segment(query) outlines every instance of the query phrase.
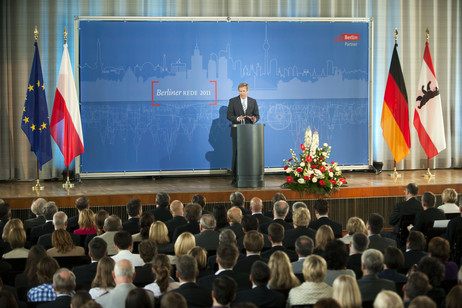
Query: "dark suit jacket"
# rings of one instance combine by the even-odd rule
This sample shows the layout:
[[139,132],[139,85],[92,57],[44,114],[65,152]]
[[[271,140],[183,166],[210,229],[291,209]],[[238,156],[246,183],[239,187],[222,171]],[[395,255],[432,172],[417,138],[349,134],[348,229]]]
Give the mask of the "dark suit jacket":
[[178,288],[169,292],[176,292],[181,294],[185,297],[188,307],[188,308],[197,307],[211,307],[212,305],[211,290],[192,282],[188,282],[183,284]]
[[152,264],[144,264],[143,266],[135,267],[135,271],[136,273],[135,278],[133,282],[136,286],[141,287],[143,287],[155,281],[155,275],[152,270]]
[[28,219],[24,221],[24,230],[31,232],[29,230],[36,226],[44,224],[46,220],[45,220],[44,216],[39,216],[37,217]]
[[347,265],[347,269],[350,269],[354,271],[356,275],[356,279],[358,280],[358,279],[362,278],[363,274],[361,267],[361,255],[363,254],[357,253],[359,254],[354,254],[349,256],[348,262]]
[[[257,103],[255,99],[247,97],[247,107],[245,112],[244,112],[241,101],[240,96],[238,96],[230,99],[227,111],[227,119],[234,124],[241,124],[237,119],[240,115],[255,116],[256,118],[256,123],[259,119],[259,112]],[[252,124],[251,120],[246,117],[245,122],[247,124]]]
[[282,225],[284,227],[285,231],[292,229],[293,229],[293,225],[289,223],[282,219],[275,219],[267,223],[260,225],[259,230],[261,233],[268,234],[268,228],[271,223],[278,223]]
[[420,231],[426,235],[428,234],[429,229],[433,227],[433,222],[436,220],[443,220],[447,219],[443,211],[439,209],[435,208],[428,208],[428,209],[420,212],[416,215],[415,220],[415,224],[411,231]]
[[167,222],[167,221],[172,219],[173,218],[172,215],[169,210],[168,207],[163,207],[159,206],[152,210],[148,211],[148,213],[150,213],[154,215],[156,221],[158,221]]
[[58,296],[54,301],[50,302],[40,305],[37,306],[37,308],[69,308],[71,303],[71,296],[64,295],[62,296]]
[[416,214],[423,211],[423,209],[421,203],[417,198],[413,197],[412,197],[406,201],[401,202],[396,204],[392,213],[389,218],[389,223],[395,227],[393,229],[395,233],[398,233],[400,224],[401,218],[404,215]]
[[183,217],[185,216],[176,216],[169,220],[165,223],[167,227],[168,231],[168,235],[170,240],[172,241],[173,239],[174,229],[175,231],[176,227],[186,224],[187,224],[187,220]]
[[[44,248],[48,249],[53,247],[52,242],[52,233],[48,233],[43,235],[38,238],[37,245],[41,245],[45,247]],[[73,242],[76,246],[80,246],[80,236],[78,235],[73,233],[69,233],[71,237]]]
[[234,271],[243,272],[249,275],[251,271],[251,268],[254,262],[258,261],[262,261],[266,263],[268,262],[268,259],[263,258],[259,255],[250,255],[238,261],[233,269]]
[[193,234],[193,235],[199,233],[200,231],[199,223],[197,222],[191,222],[184,225],[178,226],[175,230],[173,234],[173,237],[172,242],[175,242],[177,238],[181,233],[185,232],[189,232]]
[[269,289],[265,286],[257,286],[249,290],[245,290],[238,292],[235,301],[232,303],[234,304],[242,302],[250,302],[254,303],[257,307],[264,308],[277,308],[285,306],[285,300],[284,295],[280,293]]
[[358,280],[357,281],[361,294],[363,302],[368,301],[374,301],[377,294],[383,290],[387,290],[396,291],[395,283],[392,281],[378,278],[377,275],[367,275]]
[[296,251],[290,250],[288,249],[283,246],[273,246],[272,248],[261,253],[261,257],[269,260],[270,256],[276,251],[281,251],[285,252],[288,256],[290,260],[290,262],[294,262],[298,260],[298,255],[294,252]]
[[237,284],[237,291],[249,289],[251,288],[251,284],[249,278],[249,274],[232,270],[226,270],[221,272],[219,273],[221,274],[217,275],[213,274],[208,276],[206,276],[198,280],[198,284],[210,290],[212,290],[212,286],[213,282],[216,278],[217,277],[222,275],[226,275],[234,279]]
[[216,231],[211,230],[209,231],[203,231],[197,234],[195,234],[196,246],[199,246],[203,248],[208,251],[216,251],[219,244],[219,233]]
[[315,241],[315,237],[316,233],[317,232],[312,229],[307,227],[296,227],[298,228],[291,229],[286,231],[285,236],[283,243],[283,244],[286,248],[293,249],[295,248],[295,242],[299,236],[305,235],[309,237],[313,240],[313,244]]
[[54,227],[51,221],[49,221],[44,224],[34,227],[31,230],[31,245],[33,245],[37,244],[39,237],[43,235],[48,233],[52,233],[54,231]]
[[77,288],[83,288],[87,290],[91,289],[91,284],[96,274],[98,262],[92,262],[92,263],[85,265],[73,267],[72,270],[76,277],[76,282]]
[[379,278],[384,279],[390,280],[395,282],[396,283],[405,283],[407,282],[407,278],[405,275],[398,273],[399,272],[395,269],[384,269],[386,270],[382,270],[378,275]]
[[411,250],[404,252],[404,258],[405,260],[404,265],[404,269],[408,270],[409,269],[415,264],[418,264],[421,258],[427,256],[427,252],[423,251]]
[[236,237],[236,238],[240,238],[244,236],[245,235],[243,231],[242,226],[241,224],[232,224],[232,225],[224,227],[219,230],[220,231],[227,229],[230,229],[235,233]]
[[130,218],[125,222],[122,225],[123,230],[124,230],[128,232],[133,235],[140,232],[139,220],[141,219],[133,217],[131,218]]
[[[272,246],[271,242],[270,242],[267,234],[261,233],[262,234],[264,238],[264,242],[263,251],[271,248]],[[236,240],[237,242],[237,246],[240,252],[245,253],[246,251],[243,245],[244,236]]]
[[370,241],[368,249],[369,248],[380,250],[383,254],[385,250],[388,246],[395,247],[397,246],[397,242],[389,238],[383,237],[378,234],[374,234],[376,235],[370,235],[369,238]]
[[461,234],[462,224],[462,216],[457,216],[459,217],[454,218],[448,223],[447,230],[447,238],[451,245],[452,246],[454,245],[456,240],[457,240],[457,235],[460,234]]
[[259,223],[259,225],[261,225],[267,223],[272,222],[273,219],[262,214],[253,214],[251,215],[258,219]]
[[341,238],[342,236],[342,226],[341,224],[334,221],[327,217],[321,217],[318,219],[310,222],[309,226],[308,227],[314,230],[318,230],[322,225],[328,225],[331,227],[336,238]]
[[71,234],[72,232],[79,228],[78,222],[79,216],[80,215],[78,215],[68,218],[67,232],[68,230]]

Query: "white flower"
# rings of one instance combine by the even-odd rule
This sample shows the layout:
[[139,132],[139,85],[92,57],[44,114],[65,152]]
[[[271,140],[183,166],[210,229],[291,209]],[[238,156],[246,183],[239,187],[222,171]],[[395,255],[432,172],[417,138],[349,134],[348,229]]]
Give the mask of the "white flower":
[[303,162],[301,162],[300,165],[300,167],[303,167],[301,168],[305,167],[305,163]]
[[305,180],[303,178],[299,178],[298,181],[298,183],[303,184],[305,183]]
[[290,167],[286,169],[286,173],[291,173],[293,171],[292,168],[290,168]]
[[323,146],[326,147],[329,145],[326,143],[324,143]]
[[329,172],[329,177],[333,177],[333,173],[331,172]]
[[315,177],[313,177],[312,180],[313,183],[316,183],[317,182],[317,178]]

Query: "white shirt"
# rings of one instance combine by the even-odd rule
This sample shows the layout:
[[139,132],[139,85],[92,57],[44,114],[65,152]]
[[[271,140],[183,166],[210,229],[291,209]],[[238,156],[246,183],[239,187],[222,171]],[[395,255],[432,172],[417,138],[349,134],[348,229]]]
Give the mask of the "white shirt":
[[459,206],[453,203],[446,203],[438,207],[438,209],[443,210],[445,214],[448,213],[459,213]]
[[144,261],[141,258],[139,254],[134,254],[132,253],[128,250],[121,250],[120,252],[110,258],[113,258],[115,262],[125,259],[129,260],[135,267],[144,265]]

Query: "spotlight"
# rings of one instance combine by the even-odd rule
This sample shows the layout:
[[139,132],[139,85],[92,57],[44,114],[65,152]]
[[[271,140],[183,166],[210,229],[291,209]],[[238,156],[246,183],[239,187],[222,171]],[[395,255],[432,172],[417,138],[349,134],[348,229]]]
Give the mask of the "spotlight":
[[377,176],[379,174],[382,172],[383,165],[383,162],[378,162],[374,161],[373,163],[373,167]]

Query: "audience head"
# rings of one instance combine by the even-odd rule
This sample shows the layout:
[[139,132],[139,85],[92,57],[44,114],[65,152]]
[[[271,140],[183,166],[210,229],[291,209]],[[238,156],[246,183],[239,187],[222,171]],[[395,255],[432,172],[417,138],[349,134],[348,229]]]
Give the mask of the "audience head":
[[382,269],[384,260],[383,255],[379,250],[373,249],[369,249],[365,251],[364,252],[361,257],[361,261],[363,269],[366,270],[368,275],[374,275],[379,273]]
[[170,212],[171,212],[173,216],[183,216],[184,212],[184,206],[182,202],[178,200],[175,200],[170,203]]
[[66,213],[62,211],[59,211],[55,213],[53,217],[53,224],[55,229],[65,229],[67,226],[68,217]]
[[244,236],[243,243],[244,248],[249,252],[254,253],[260,253],[264,246],[264,238],[262,234],[257,231],[253,230],[252,231],[248,231]]
[[409,308],[437,308],[437,306],[435,302],[429,297],[425,295],[421,295],[412,300],[408,307]]
[[79,196],[75,201],[75,205],[79,212],[80,211],[84,209],[89,208],[90,204],[89,200],[87,196]]
[[444,279],[445,275],[445,267],[443,263],[439,259],[432,257],[423,257],[418,264],[418,270],[421,272],[426,274],[432,287],[438,287]]
[[274,207],[274,205],[276,202],[281,200],[286,201],[286,198],[284,194],[282,193],[275,193],[273,196],[272,200],[271,201],[272,206]]
[[57,252],[62,253],[66,253],[72,250],[75,246],[70,234],[70,233],[63,229],[59,229],[54,231],[53,230],[51,241],[54,248],[56,248]]
[[84,209],[80,211],[79,215],[78,224],[80,228],[85,229],[90,229],[96,227],[95,222],[95,217],[94,212],[90,209]]
[[47,256],[47,253],[43,246],[35,245],[34,246],[33,245],[29,251],[29,253],[26,262],[24,273],[29,283],[29,285],[34,287],[40,284],[38,280],[37,269],[38,263],[43,257]]
[[328,215],[329,209],[329,205],[327,200],[325,199],[320,198],[320,199],[315,200],[314,205],[314,210],[321,216]]
[[176,264],[176,270],[178,278],[182,281],[187,282],[195,282],[198,270],[197,262],[195,258],[190,255],[186,254],[179,257],[178,258]]
[[455,285],[450,291],[446,297],[446,308],[461,308],[462,306],[462,301],[461,303],[462,295],[462,286],[460,285]]
[[313,308],[341,308],[341,307],[340,303],[336,300],[332,298],[320,298],[313,306]]
[[362,299],[358,284],[357,285],[356,279],[351,276],[347,275],[340,275],[334,280],[333,285],[333,293],[332,297],[340,303],[341,307],[350,308],[358,308],[362,307]]
[[333,241],[335,238],[332,228],[328,225],[323,225],[316,231],[315,240],[315,248],[322,250],[325,250],[326,245],[331,241]]
[[113,214],[113,215],[108,216],[104,221],[104,228],[106,232],[115,231],[121,231],[122,229],[122,222],[120,218],[116,215]]
[[114,236],[114,243],[119,250],[127,250],[131,249],[132,245],[132,237],[130,233],[126,231],[122,230],[117,232],[116,232]]
[[270,278],[269,285],[270,289],[286,289],[284,290],[290,289],[299,285],[300,283],[299,279],[294,275],[292,267],[289,258],[285,252],[279,250],[272,253],[269,260],[268,265],[271,273]]
[[34,200],[31,205],[31,211],[37,216],[43,216],[43,208],[47,201],[43,198],[38,198]]
[[238,192],[233,192],[230,196],[230,202],[232,206],[241,207],[243,207],[245,202],[245,198],[243,194],[242,193],[237,191]]
[[241,224],[243,215],[241,210],[239,207],[233,206],[227,212],[227,217],[230,224]]
[[414,196],[416,196],[418,193],[418,188],[417,184],[413,183],[409,183],[406,187],[405,193],[406,192],[411,195]]
[[348,261],[349,254],[347,245],[342,241],[338,239],[328,242],[325,249],[325,259],[327,264],[327,268],[331,270],[341,270],[345,269]]
[[158,207],[168,208],[168,207],[170,203],[170,196],[165,192],[158,192],[156,196],[156,203]]
[[[292,212],[294,212],[298,209],[301,208],[308,209],[307,205],[306,204],[306,203],[299,201],[292,204]],[[311,216],[310,219],[311,221]]]
[[204,214],[200,219],[200,226],[202,230],[215,230],[216,226],[216,221],[215,217],[211,214]]
[[404,308],[404,305],[402,300],[400,296],[395,292],[387,290],[383,290],[379,293],[378,293],[374,301],[373,306],[375,308]]
[[192,198],[191,203],[196,203],[198,204],[202,207],[203,211],[206,205],[206,199],[203,195],[199,194],[195,194]]
[[135,274],[135,269],[133,265],[130,261],[126,259],[122,259],[115,263],[113,274],[116,284],[130,282],[132,282],[134,278]]
[[250,202],[250,209],[252,212],[253,213],[261,213],[263,210],[263,204],[262,199],[261,199],[257,197],[253,197]]
[[254,230],[258,230],[259,226],[259,222],[257,218],[253,215],[244,215],[242,219],[242,227],[245,232],[251,231]]
[[144,263],[151,263],[156,255],[157,255],[157,245],[155,241],[151,239],[146,239],[141,241],[138,248],[139,250],[140,257],[143,259]]
[[458,283],[458,284],[462,284],[462,265],[459,269],[458,274],[458,279],[457,277]]
[[268,228],[268,234],[269,240],[273,243],[281,243],[284,239],[285,230],[283,226],[281,224],[277,223],[271,223]]
[[289,206],[287,202],[283,200],[278,200],[280,201],[275,202],[273,206],[273,212],[274,218],[279,218],[284,220],[287,215],[289,210]]
[[168,292],[161,297],[160,306],[162,308],[168,308],[172,307],[179,308],[187,308],[187,303],[185,297],[181,294],[177,292]]
[[456,204],[458,200],[458,195],[455,189],[451,188],[446,188],[442,193],[442,202],[445,203],[451,203]]
[[395,247],[390,246],[385,249],[384,256],[384,264],[386,265],[387,269],[394,269],[398,270],[402,268],[404,265],[404,256],[401,250]]
[[418,251],[425,251],[426,246],[426,242],[425,237],[423,233],[419,231],[410,231],[407,240],[407,244],[406,244],[408,249]]
[[58,269],[60,268],[58,263],[55,259],[51,257],[46,256],[42,258],[38,261],[37,268],[37,274],[38,280],[40,284],[49,284],[53,283],[53,276]]
[[253,263],[250,274],[251,280],[254,285],[259,286],[265,287],[267,286],[271,276],[271,272],[269,266],[265,263],[262,261],[258,260]]
[[10,220],[5,224],[2,235],[2,238],[4,241],[9,243],[9,235],[10,231],[16,228],[23,229],[23,223],[20,219],[16,218],[14,218]]
[[300,257],[306,257],[312,254],[314,246],[313,240],[309,237],[305,235],[302,235],[297,238],[295,242],[295,250],[299,256]]
[[236,295],[237,285],[233,278],[226,275],[220,275],[213,281],[212,290],[212,296],[213,300],[217,302],[218,304],[223,305],[229,306],[234,299]]
[[361,232],[365,234],[367,233],[366,227],[364,222],[361,218],[357,217],[350,217],[347,222],[346,229],[349,235],[352,235],[357,232]]
[[148,293],[149,292],[142,288],[134,288],[128,293],[126,298],[125,299],[125,307],[149,308],[154,308],[154,303],[149,296]]
[[165,254],[159,254],[154,257],[153,264],[153,268],[156,274],[156,282],[160,289],[161,293],[165,293],[167,290],[169,286],[169,281],[171,269],[171,265],[170,260]]
[[66,268],[61,268],[57,270],[53,276],[53,286],[55,290],[58,294],[69,294],[69,296],[74,289],[75,289],[76,285],[76,278],[73,272],[69,270]]
[[189,250],[187,254],[193,256],[196,260],[198,266],[198,270],[201,271],[206,269],[207,263],[207,251],[203,248],[199,246],[195,246]]
[[11,249],[24,248],[26,241],[26,233],[24,229],[22,228],[14,228],[9,231],[8,236],[8,242],[11,248]]
[[196,246],[195,238],[193,234],[189,232],[183,232],[178,237],[175,242],[174,247],[175,256],[179,257],[179,256],[187,254],[188,251],[192,248]]
[[431,208],[435,207],[436,202],[436,198],[434,194],[431,192],[424,192],[422,196],[422,205],[426,208]]
[[129,217],[136,217],[140,216],[142,211],[142,207],[140,199],[133,199],[129,200],[126,206],[127,213]]
[[115,261],[111,257],[105,256],[98,261],[96,275],[92,282],[91,287],[93,288],[98,287],[104,289],[113,288],[116,284],[114,280],[114,277],[112,273],[114,269],[115,265]]
[[377,213],[372,213],[371,215],[370,213],[369,219],[367,223],[367,228],[371,235],[372,234],[380,234],[380,233],[383,228],[384,224],[384,220],[383,216]]
[[405,299],[411,300],[417,297],[418,296],[427,294],[427,293],[432,287],[429,282],[429,280],[426,274],[417,271],[417,272],[412,273],[408,279],[408,280],[403,289],[404,289],[404,293]]
[[227,219],[227,210],[225,205],[220,203],[218,204],[214,204],[213,207],[213,214],[216,220],[218,229],[223,227],[229,225]]
[[97,237],[95,237],[89,242],[88,246],[90,255],[93,261],[98,261],[102,258],[107,255],[107,242],[101,238]]
[[292,216],[294,225],[298,227],[308,227],[309,223],[311,220],[311,215],[308,209],[301,207],[303,208],[299,208],[294,211]]
[[325,260],[321,257],[317,255],[309,255],[303,263],[303,267],[302,272],[303,272],[303,276],[306,282],[322,282],[326,276],[327,270],[327,264]]
[[232,229],[225,229],[221,231],[220,230],[219,239],[219,243],[222,244],[236,244],[236,235]]
[[1,287],[0,289],[0,307],[17,308],[18,308],[18,305],[15,296],[10,291],[6,290],[1,290]]
[[184,215],[186,220],[189,222],[198,222],[200,219],[202,215],[202,208],[199,204],[195,203],[191,203],[193,204],[187,204],[184,211],[185,211]]
[[366,234],[361,232],[356,232],[358,233],[354,233],[351,242],[351,246],[357,253],[361,253],[365,251],[368,247],[370,242],[369,239]]
[[72,296],[71,301],[72,308],[80,308],[85,304],[90,301],[94,301],[88,291],[84,290],[79,290]]
[[232,269],[235,265],[237,261],[239,254],[238,250],[236,246],[232,244],[222,244],[218,246],[217,253],[217,263],[224,269]]
[[155,222],[155,219],[153,214],[146,212],[141,215],[139,223],[140,227],[140,235],[141,239],[147,239],[149,238],[150,230],[151,225]]
[[168,234],[168,229],[164,222],[160,221],[155,221],[151,224],[149,234],[149,239],[150,239],[156,242],[156,244],[161,245],[168,244],[170,241]]
[[[4,221],[10,219],[11,217],[11,210],[9,204],[5,202],[1,199],[0,200],[0,220]],[[50,218],[49,220],[51,220]],[[52,215],[51,216],[52,218]]]
[[46,220],[52,220],[55,213],[58,212],[58,209],[55,202],[51,201],[47,202],[46,202],[43,208],[43,213]]
[[438,259],[443,262],[448,261],[450,256],[450,245],[448,241],[449,240],[444,239],[441,237],[435,237],[430,240],[430,241],[428,245],[428,251],[430,256]]

